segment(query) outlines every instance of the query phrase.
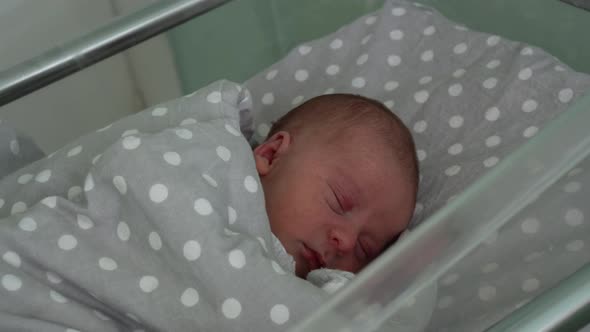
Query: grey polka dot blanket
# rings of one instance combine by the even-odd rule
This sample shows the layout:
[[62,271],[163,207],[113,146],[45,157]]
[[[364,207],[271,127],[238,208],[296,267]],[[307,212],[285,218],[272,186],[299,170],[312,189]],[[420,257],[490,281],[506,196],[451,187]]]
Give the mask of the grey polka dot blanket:
[[190,95],[150,109],[122,120],[78,140],[49,156],[4,177],[0,183],[0,327],[1,331],[177,331],[263,331],[285,329],[317,307],[326,296],[311,284],[287,272],[277,253],[267,220],[262,191],[254,165],[251,148],[240,132],[240,102],[246,98],[238,84],[219,82]]

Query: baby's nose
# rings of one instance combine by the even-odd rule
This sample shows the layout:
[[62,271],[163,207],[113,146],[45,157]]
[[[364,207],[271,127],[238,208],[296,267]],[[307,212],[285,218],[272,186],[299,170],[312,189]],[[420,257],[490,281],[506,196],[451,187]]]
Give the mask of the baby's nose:
[[346,253],[353,250],[355,246],[357,236],[355,230],[349,229],[341,228],[343,229],[332,229],[329,234],[329,241],[331,245],[334,249],[340,253]]

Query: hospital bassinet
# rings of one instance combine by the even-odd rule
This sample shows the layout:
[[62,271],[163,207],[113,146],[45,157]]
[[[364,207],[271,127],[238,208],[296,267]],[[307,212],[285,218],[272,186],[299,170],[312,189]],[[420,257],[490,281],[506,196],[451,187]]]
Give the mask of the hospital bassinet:
[[[438,196],[435,203],[419,204],[418,219],[425,219],[405,240],[392,248],[359,275],[353,283],[295,329],[313,331],[362,331],[375,329],[395,313],[410,308],[425,288],[437,283],[438,291],[434,312],[424,316],[429,331],[504,331],[577,330],[590,322],[590,257],[588,253],[590,234],[587,205],[589,140],[587,126],[590,121],[590,97],[564,86],[552,96],[567,111],[557,117],[549,108],[541,118],[544,129],[537,134],[538,126],[527,126],[518,136],[533,137],[528,142],[514,141],[502,161],[496,155],[486,155],[475,180],[456,185],[454,193],[435,186],[436,192],[421,194]],[[243,81],[278,60],[299,43],[325,35],[353,19],[382,6],[383,1],[358,1],[298,2],[294,10],[290,2],[236,1],[189,22],[170,33],[184,92],[189,92],[214,79],[225,78]],[[560,2],[547,0],[542,2],[522,1],[387,2],[387,13],[364,16],[345,28],[318,41],[306,43],[295,49],[279,64],[253,77],[247,84],[264,120],[257,120],[253,141],[264,136],[271,107],[295,105],[310,97],[279,90],[265,91],[280,70],[291,69],[296,81],[307,81],[308,72],[297,71],[321,44],[329,51],[340,49],[341,35],[359,39],[358,48],[370,41],[369,33],[358,32],[358,26],[371,26],[385,14],[401,19],[415,9],[419,15],[433,15],[425,5],[429,5],[468,27],[540,46],[576,70],[590,73],[590,42],[584,32],[590,28],[590,13]],[[226,1],[176,1],[152,6],[108,26],[103,30],[0,75],[0,97],[7,103],[82,68]],[[440,78],[444,73],[422,77],[416,86],[440,82],[445,94],[455,97],[469,93],[469,87]],[[586,77],[555,64],[559,82],[588,88]],[[425,24],[419,32],[425,36],[441,32],[475,34],[463,26],[449,23],[449,27]],[[350,90],[371,95],[371,81],[352,73]],[[435,95],[435,87],[408,93],[408,103],[423,104]],[[438,49],[427,49],[412,54],[426,65],[439,57]],[[539,100],[535,98],[511,106],[538,115]],[[408,125],[418,136],[433,124],[413,117]],[[399,29],[388,31],[387,43],[407,38],[411,32]],[[443,155],[455,156],[468,151],[464,142],[450,145]],[[390,92],[405,84],[402,80],[386,79],[379,89]],[[504,138],[502,134],[488,136],[481,149],[496,147]],[[399,97],[381,100],[398,112],[407,104]],[[500,113],[492,107],[480,112],[485,121],[496,122]],[[537,54],[539,49],[517,45],[515,57]],[[516,80],[527,81],[530,73],[515,66],[511,71]],[[369,56],[360,51],[349,66],[363,66]],[[449,179],[461,171],[460,165],[451,164],[443,169]],[[459,66],[448,70],[448,78],[458,81],[464,74]],[[489,46],[498,43],[498,36],[473,37],[476,46],[478,38]],[[347,71],[344,65],[329,67],[326,62],[326,76]],[[243,29],[255,30],[264,27],[257,40],[237,31]],[[460,129],[466,119],[456,117],[448,119],[451,129]],[[463,54],[471,44],[450,46],[455,55]],[[484,89],[494,89],[498,79],[483,82]],[[398,58],[386,57],[390,67],[397,67]],[[547,87],[541,84],[530,89],[544,93]],[[492,60],[483,62],[490,70],[498,66]],[[428,158],[435,158],[437,151],[428,151]],[[506,90],[521,88],[517,85],[509,85]],[[218,56],[233,59],[213,61]],[[246,13],[261,15],[251,19]],[[218,29],[221,20],[226,30]]]

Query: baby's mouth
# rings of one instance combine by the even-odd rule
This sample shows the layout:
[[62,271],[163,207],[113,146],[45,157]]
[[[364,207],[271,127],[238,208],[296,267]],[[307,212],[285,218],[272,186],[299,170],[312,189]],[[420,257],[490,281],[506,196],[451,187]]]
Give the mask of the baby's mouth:
[[310,271],[325,267],[325,263],[321,256],[321,255],[312,249],[307,246],[308,245],[303,244],[303,249],[302,255],[307,262],[308,262],[308,266]]

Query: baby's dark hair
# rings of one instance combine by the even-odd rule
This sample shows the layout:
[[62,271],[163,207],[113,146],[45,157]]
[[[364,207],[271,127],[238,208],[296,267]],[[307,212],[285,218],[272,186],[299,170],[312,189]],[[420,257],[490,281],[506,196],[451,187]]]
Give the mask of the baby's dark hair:
[[305,130],[309,130],[324,134],[335,134],[342,133],[342,130],[363,124],[368,125],[388,146],[392,147],[393,154],[407,173],[409,179],[414,188],[417,188],[419,180],[419,173],[414,141],[409,130],[398,117],[380,102],[366,97],[350,94],[331,94],[316,97],[309,100],[290,111],[273,124],[267,138],[269,138],[279,131],[298,132]]

